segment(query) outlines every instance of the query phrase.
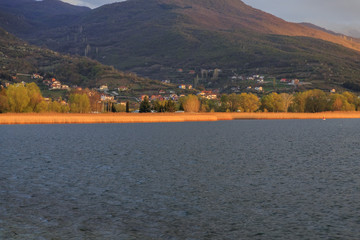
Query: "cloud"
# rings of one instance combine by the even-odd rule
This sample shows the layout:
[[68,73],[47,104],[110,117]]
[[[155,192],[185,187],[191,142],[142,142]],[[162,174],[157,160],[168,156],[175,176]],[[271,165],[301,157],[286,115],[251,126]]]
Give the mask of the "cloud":
[[360,11],[360,0],[346,0],[346,3],[342,0],[264,0],[244,0],[244,2],[256,8],[263,10],[288,21],[297,22],[308,22],[336,31],[347,34],[350,32],[360,32],[360,15],[358,14]]
[[69,3],[73,5],[86,6],[91,8],[95,8],[103,5],[111,3],[125,1],[123,0],[63,0],[61,1]]

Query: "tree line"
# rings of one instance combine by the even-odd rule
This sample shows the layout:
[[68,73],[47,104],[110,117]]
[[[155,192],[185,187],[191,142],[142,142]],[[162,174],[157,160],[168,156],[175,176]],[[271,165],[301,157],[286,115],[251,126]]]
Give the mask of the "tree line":
[[70,94],[68,104],[60,99],[57,101],[51,100],[47,100],[43,97],[39,88],[36,83],[32,83],[24,84],[18,83],[10,85],[6,88],[3,88],[0,92],[0,113],[12,112],[19,113],[29,113],[33,112],[40,113],[47,112],[62,113],[66,113],[70,112],[75,113],[85,113],[90,112],[90,102],[89,98],[87,94],[74,93]]
[[352,92],[343,92],[342,94],[334,93],[326,93],[321,90],[316,89],[292,94],[284,93],[278,93],[274,92],[263,96],[261,98],[256,95],[251,93],[231,94],[223,94],[219,100],[211,100],[191,95],[180,98],[177,104],[176,104],[170,100],[156,101],[150,102],[148,98],[145,98],[140,105],[140,112],[149,112],[152,110],[159,112],[173,112],[178,110],[182,110],[186,112],[300,112],[311,113],[327,111],[356,111],[360,110],[360,98]]
[[[147,97],[140,103],[139,112],[173,112],[177,111],[194,112],[303,112],[310,113],[328,111],[360,111],[360,98],[352,92],[334,93],[327,93],[316,89],[292,94],[284,93],[279,94],[275,92],[259,97],[253,93],[229,94],[223,94],[219,100],[211,100],[193,95],[182,97],[177,102],[170,100],[160,100],[150,101]],[[75,92],[71,92],[68,98],[68,102],[62,101],[62,99],[54,100],[44,99],[38,86],[34,83],[23,84],[17,83],[8,86],[0,91],[0,113],[10,112],[23,113],[29,112],[82,113],[87,113],[93,111],[99,111],[105,107],[99,104],[100,95],[89,90]],[[129,101],[126,106],[116,105],[110,105],[113,112],[120,111],[124,111],[129,112]]]

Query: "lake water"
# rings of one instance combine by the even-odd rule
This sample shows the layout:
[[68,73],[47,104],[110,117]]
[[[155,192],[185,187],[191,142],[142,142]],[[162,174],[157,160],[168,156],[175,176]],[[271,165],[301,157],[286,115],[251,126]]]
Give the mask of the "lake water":
[[216,239],[360,239],[360,120],[304,120],[250,121],[133,124],[53,125],[26,125],[0,126],[0,239]]

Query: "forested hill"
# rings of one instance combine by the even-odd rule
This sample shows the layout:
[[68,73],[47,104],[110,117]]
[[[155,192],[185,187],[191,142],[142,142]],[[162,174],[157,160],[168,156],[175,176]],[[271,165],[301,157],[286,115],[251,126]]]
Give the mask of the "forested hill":
[[[61,52],[88,56],[105,64],[112,65],[118,69],[135,72],[145,76],[160,79],[179,77],[175,73],[177,69],[195,70],[195,73],[200,74],[201,69],[220,69],[241,74],[263,74],[276,77],[297,78],[310,82],[314,88],[326,85],[337,86],[347,82],[360,83],[360,45],[357,40],[331,33],[301,24],[290,23],[267,13],[253,8],[238,0],[130,0],[122,2],[106,5],[93,10],[85,10],[59,27],[41,28],[37,31],[21,32],[22,36],[32,43]],[[180,76],[184,80],[192,81],[195,76]],[[9,26],[7,30],[17,34],[21,34]],[[220,78],[217,86],[225,79]]]
[[124,73],[117,70],[112,67],[101,64],[94,60],[83,57],[77,57],[60,54],[51,50],[31,45],[15,37],[6,31],[0,28],[0,80],[10,81],[14,81],[13,76],[20,74],[24,74],[41,73],[41,74],[55,77],[62,82],[71,85],[77,85],[83,87],[98,87],[102,84],[108,84],[112,89],[121,86],[127,86],[130,88],[145,89],[168,88],[158,81],[156,81],[139,77],[132,73]]

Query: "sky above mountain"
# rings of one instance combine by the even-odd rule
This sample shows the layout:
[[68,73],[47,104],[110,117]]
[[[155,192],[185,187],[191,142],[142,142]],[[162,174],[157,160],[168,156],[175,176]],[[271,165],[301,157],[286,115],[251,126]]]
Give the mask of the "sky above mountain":
[[[360,15],[358,14],[360,11],[360,0],[346,0],[345,2],[342,0],[265,0],[243,0],[245,3],[291,22],[308,22],[337,32],[356,37],[360,37]],[[120,0],[61,0],[76,5],[87,6],[93,8],[95,8],[105,4],[122,1]]]

